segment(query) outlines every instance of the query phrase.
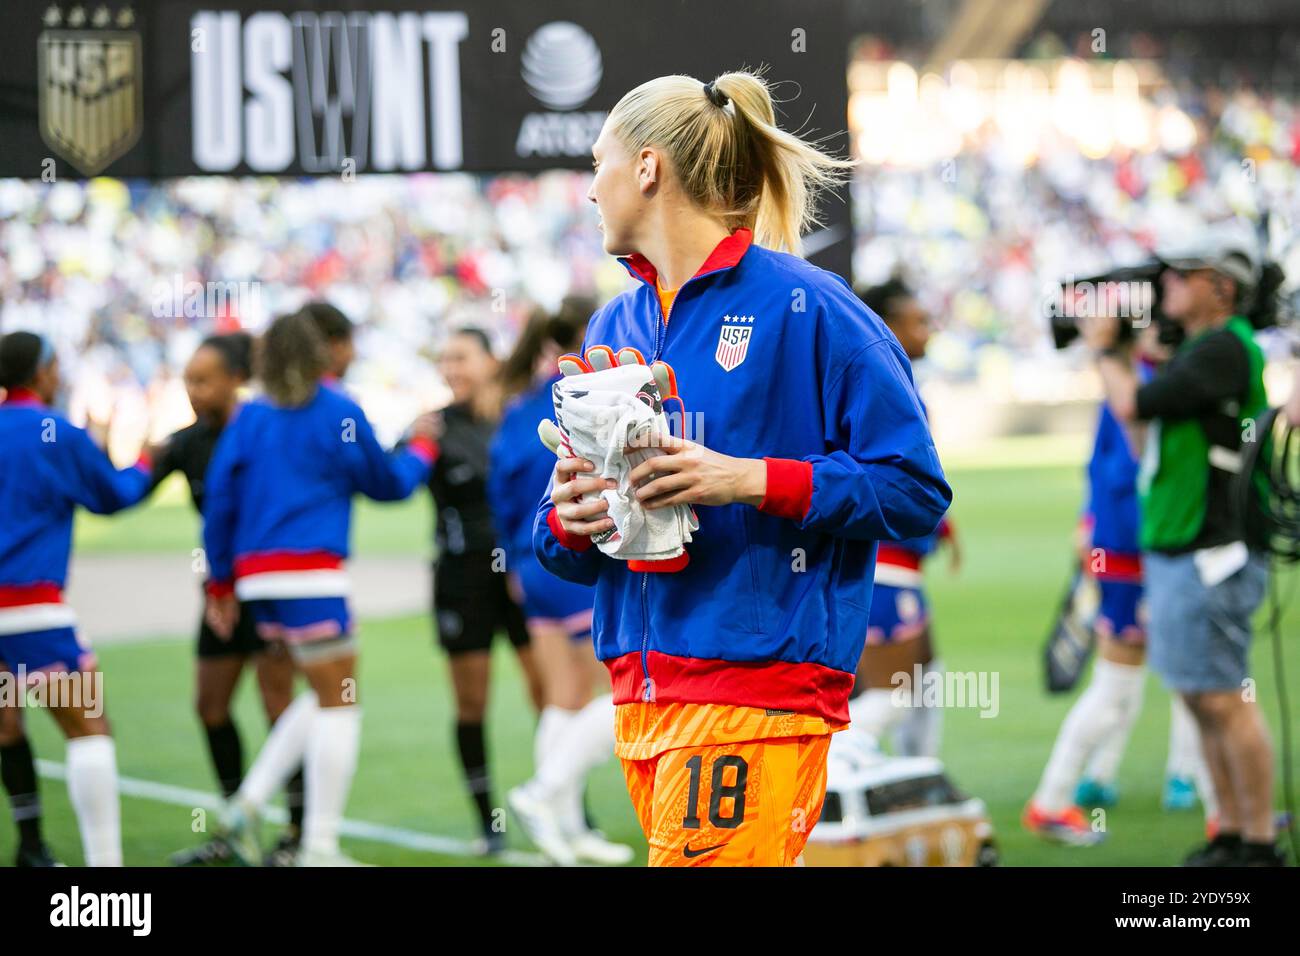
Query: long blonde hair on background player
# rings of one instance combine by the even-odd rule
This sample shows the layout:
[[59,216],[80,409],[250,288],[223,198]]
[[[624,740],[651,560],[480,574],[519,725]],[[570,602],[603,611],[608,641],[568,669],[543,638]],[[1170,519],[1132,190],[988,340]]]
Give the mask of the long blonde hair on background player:
[[722,106],[707,95],[701,81],[686,75],[663,76],[644,83],[623,96],[608,116],[609,128],[632,154],[649,145],[664,150],[685,194],[699,207],[720,217],[730,232],[742,227],[751,229],[759,246],[799,253],[801,235],[820,222],[816,205],[820,193],[843,182],[854,161],[830,156],[813,143],[778,128],[769,84],[760,75],[744,71],[723,73],[712,82]]

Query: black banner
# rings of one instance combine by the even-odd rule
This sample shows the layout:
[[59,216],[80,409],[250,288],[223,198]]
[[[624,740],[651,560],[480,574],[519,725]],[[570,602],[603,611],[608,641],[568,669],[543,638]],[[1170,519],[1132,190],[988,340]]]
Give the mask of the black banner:
[[[47,179],[99,175],[158,178],[199,174],[279,176],[585,168],[604,116],[623,93],[652,77],[679,72],[706,79],[730,69],[764,66],[777,87],[782,124],[846,152],[848,42],[840,0],[806,4],[768,0],[687,0],[584,2],[577,0],[466,0],[456,3],[392,0],[301,2],[290,0],[92,0],[86,3],[7,0],[0,49],[0,176]],[[847,195],[826,204],[827,232],[813,239],[809,251],[838,246],[827,265],[847,275],[849,221]]]

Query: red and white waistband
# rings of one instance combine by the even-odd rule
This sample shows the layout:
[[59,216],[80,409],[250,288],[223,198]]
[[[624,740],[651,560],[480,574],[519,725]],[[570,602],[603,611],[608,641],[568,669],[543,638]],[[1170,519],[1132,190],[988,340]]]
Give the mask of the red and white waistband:
[[241,601],[335,597],[347,597],[350,592],[350,581],[341,556],[326,552],[268,552],[241,556],[234,562],[235,594]]
[[63,603],[61,588],[54,583],[42,583],[15,585],[0,585],[0,636],[65,628],[76,626],[77,621],[74,609]]
[[917,552],[882,542],[878,547],[874,579],[875,584],[904,588],[921,588],[923,580],[921,570],[922,555]]

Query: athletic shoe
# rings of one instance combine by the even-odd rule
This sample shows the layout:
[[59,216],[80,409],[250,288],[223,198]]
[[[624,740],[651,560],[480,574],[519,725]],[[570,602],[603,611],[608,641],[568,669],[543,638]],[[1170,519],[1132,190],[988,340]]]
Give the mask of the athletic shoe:
[[1022,817],[1022,824],[1026,830],[1048,841],[1071,846],[1092,846],[1104,841],[1105,834],[1090,827],[1082,809],[1077,806],[1072,806],[1059,813],[1050,813],[1040,809],[1032,801],[1026,805]]
[[507,795],[507,802],[518,818],[522,828],[539,850],[556,865],[574,866],[578,861],[576,854],[565,835],[558,811],[546,801],[536,798],[526,785],[512,789]]
[[19,847],[15,860],[15,867],[24,868],[60,868],[66,865],[55,859],[47,846],[42,843],[35,846]]
[[304,850],[299,850],[296,863],[297,867],[316,868],[329,867],[333,868],[342,867],[370,867],[374,865],[358,861],[338,851],[328,852]]
[[300,845],[300,837],[295,834],[286,832],[281,835],[276,845],[264,858],[263,865],[272,868],[283,868],[296,866]]
[[243,866],[256,867],[262,864],[262,852],[258,833],[259,829],[259,820],[255,812],[237,803],[230,803],[226,810],[222,830],[218,836],[226,841],[233,856],[232,862]]
[[1166,779],[1162,799],[1162,806],[1167,811],[1180,811],[1193,809],[1197,803],[1197,794],[1194,782],[1191,778],[1172,776]]
[[1192,851],[1184,860],[1182,867],[1230,867],[1238,865],[1241,848],[1241,840],[1238,834],[1227,835],[1219,834],[1205,844]]
[[1243,842],[1239,849],[1236,865],[1244,867],[1287,867],[1285,855],[1277,846],[1254,846]]
[[230,845],[224,838],[218,836],[195,847],[180,851],[170,857],[170,865],[179,867],[200,866],[225,866],[237,862]]
[[635,851],[629,846],[609,841],[600,831],[588,829],[570,836],[569,842],[574,854],[579,861],[608,866],[626,865],[634,859]]
[[1113,807],[1118,801],[1118,790],[1114,784],[1106,784],[1090,778],[1083,778],[1077,786],[1074,799],[1076,805],[1083,807]]

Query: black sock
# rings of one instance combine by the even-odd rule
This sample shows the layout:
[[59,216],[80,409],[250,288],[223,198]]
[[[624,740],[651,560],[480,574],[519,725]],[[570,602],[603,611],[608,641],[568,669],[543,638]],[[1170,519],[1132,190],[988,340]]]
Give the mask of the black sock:
[[228,720],[224,725],[205,727],[211,759],[220,786],[224,796],[228,798],[237,791],[242,781],[243,771],[242,748],[240,737],[237,729],[233,722]]
[[10,803],[19,834],[20,844],[25,850],[41,847],[41,809],[33,754],[27,737],[22,737],[15,743],[0,748],[0,779],[9,795]]
[[490,779],[486,759],[483,723],[458,722],[456,726],[456,739],[467,787],[479,813],[483,834],[493,833]]
[[304,770],[300,767],[289,780],[286,786],[286,801],[290,819],[290,824],[295,838],[301,834],[304,814]]

